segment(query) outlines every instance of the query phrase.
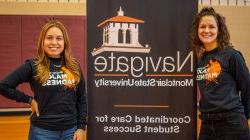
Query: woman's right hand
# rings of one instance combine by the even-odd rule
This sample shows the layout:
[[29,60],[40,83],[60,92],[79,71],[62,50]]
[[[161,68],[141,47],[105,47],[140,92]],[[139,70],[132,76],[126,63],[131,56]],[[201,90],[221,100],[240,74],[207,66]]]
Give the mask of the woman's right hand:
[[34,99],[32,99],[31,104],[30,104],[32,112],[31,115],[35,113],[37,113],[35,114],[39,117],[38,103],[36,103],[38,102]]

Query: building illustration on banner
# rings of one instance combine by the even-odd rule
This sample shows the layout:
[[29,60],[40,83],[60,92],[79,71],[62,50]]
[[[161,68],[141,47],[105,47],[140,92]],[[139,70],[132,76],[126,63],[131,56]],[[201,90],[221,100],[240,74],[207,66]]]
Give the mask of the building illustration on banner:
[[117,16],[107,19],[100,23],[97,27],[102,28],[103,30],[103,42],[100,48],[94,48],[92,52],[92,56],[94,56],[106,51],[111,52],[123,52],[144,53],[149,53],[151,49],[148,45],[142,46],[139,42],[139,24],[141,24],[145,22],[142,20],[126,16],[124,16],[124,12],[121,7],[117,13]]

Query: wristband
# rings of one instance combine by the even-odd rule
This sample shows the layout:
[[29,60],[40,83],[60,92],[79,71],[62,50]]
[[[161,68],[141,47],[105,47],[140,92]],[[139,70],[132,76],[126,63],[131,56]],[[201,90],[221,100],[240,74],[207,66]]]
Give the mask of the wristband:
[[30,97],[28,103],[31,104],[31,103],[33,99],[34,98]]

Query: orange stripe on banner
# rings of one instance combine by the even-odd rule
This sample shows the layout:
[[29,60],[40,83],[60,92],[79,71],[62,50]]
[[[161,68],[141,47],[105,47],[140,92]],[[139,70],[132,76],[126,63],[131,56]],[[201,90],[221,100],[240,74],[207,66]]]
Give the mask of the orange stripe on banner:
[[[191,77],[194,75],[192,74],[145,74],[146,77]],[[99,77],[103,76],[104,77],[112,76],[115,77],[127,77],[130,75],[128,74],[94,74],[94,76]]]
[[108,76],[121,77],[128,77],[128,74],[95,74],[93,75],[97,77],[102,76]]
[[114,105],[114,107],[119,108],[169,108],[169,106],[163,105]]
[[194,75],[192,74],[145,74],[145,76],[150,77],[191,77]]

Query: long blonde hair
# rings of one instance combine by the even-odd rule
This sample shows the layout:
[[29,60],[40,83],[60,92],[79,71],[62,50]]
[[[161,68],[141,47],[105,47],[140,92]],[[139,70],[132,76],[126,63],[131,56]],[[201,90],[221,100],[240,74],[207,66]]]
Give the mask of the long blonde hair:
[[62,53],[61,54],[62,59],[62,63],[67,70],[73,75],[75,83],[74,86],[78,84],[80,80],[81,75],[80,74],[80,67],[76,60],[72,55],[71,53],[70,42],[69,37],[67,31],[65,27],[61,22],[54,20],[55,21],[50,21],[43,26],[41,31],[40,34],[37,45],[37,56],[35,60],[36,72],[36,74],[35,78],[38,82],[42,84],[46,82],[49,78],[50,70],[49,71],[50,64],[49,59],[44,50],[43,45],[44,47],[44,42],[45,36],[48,30],[53,27],[57,27],[58,28],[62,31],[64,40],[64,49]]

